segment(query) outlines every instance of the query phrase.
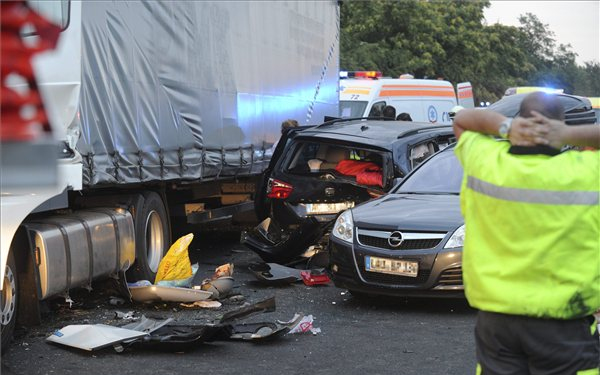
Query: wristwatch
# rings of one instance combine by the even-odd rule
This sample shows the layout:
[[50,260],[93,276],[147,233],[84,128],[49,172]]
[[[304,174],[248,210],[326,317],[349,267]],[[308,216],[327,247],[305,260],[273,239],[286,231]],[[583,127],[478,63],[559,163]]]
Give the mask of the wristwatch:
[[508,139],[509,134],[511,129],[512,119],[508,118],[501,122],[498,131],[499,136],[504,139]]

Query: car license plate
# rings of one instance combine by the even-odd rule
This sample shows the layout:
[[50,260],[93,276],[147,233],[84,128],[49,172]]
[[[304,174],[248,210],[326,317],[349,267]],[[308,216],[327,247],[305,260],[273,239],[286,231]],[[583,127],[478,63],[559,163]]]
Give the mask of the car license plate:
[[365,256],[365,267],[366,271],[413,277],[417,277],[418,269],[418,262],[398,260],[369,256]]
[[344,202],[342,203],[330,203],[310,204],[306,204],[306,212],[308,215],[325,214],[336,214],[341,211],[354,207],[354,202]]

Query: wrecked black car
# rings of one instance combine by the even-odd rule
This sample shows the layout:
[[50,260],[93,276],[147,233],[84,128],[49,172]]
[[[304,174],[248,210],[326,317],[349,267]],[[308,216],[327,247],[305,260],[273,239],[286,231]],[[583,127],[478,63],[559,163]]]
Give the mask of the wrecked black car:
[[[564,108],[565,122],[570,125],[592,124],[596,122],[596,116],[590,100],[584,97],[566,94],[555,94],[559,99]],[[506,96],[493,104],[487,108],[502,114],[505,116],[513,118],[520,114],[520,107],[522,100],[529,94],[525,93]]]
[[338,213],[373,198],[381,196],[391,190],[397,180],[403,177],[429,156],[446,147],[455,140],[451,126],[434,126],[425,123],[356,119],[344,119],[325,123],[314,127],[294,129],[281,141],[265,174],[262,186],[257,187],[255,202],[257,215],[262,222],[253,230],[242,234],[242,242],[267,262],[288,263],[304,253],[309,246],[316,244],[328,233]]

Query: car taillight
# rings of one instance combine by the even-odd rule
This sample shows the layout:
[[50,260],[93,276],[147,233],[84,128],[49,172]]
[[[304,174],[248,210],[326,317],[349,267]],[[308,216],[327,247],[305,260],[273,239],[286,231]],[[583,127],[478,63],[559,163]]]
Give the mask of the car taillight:
[[267,197],[270,198],[281,199],[287,199],[293,190],[292,186],[284,182],[275,179],[269,178],[267,186]]

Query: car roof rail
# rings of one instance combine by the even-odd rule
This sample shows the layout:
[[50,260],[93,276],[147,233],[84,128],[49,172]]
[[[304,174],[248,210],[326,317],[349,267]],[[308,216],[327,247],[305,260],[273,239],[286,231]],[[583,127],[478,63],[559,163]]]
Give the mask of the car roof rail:
[[379,117],[360,117],[346,118],[342,118],[326,117],[325,119],[326,121],[315,128],[318,128],[324,126],[328,126],[339,123],[343,122],[347,122],[361,120],[368,120],[389,121],[395,121],[395,119]]
[[436,125],[432,126],[425,126],[423,127],[410,129],[405,131],[401,133],[397,136],[397,139],[408,136],[420,133],[437,130],[446,129],[452,129],[452,125]]

